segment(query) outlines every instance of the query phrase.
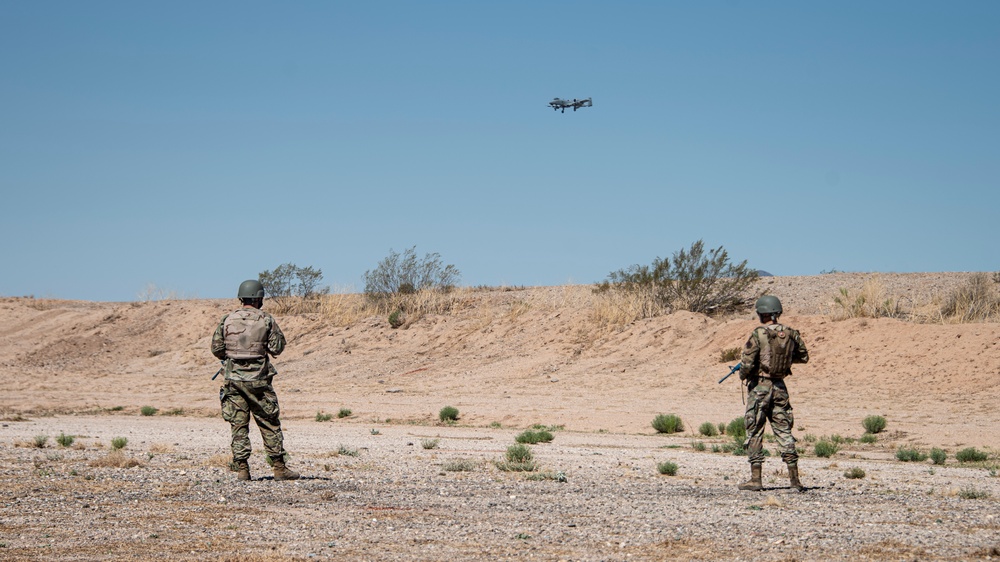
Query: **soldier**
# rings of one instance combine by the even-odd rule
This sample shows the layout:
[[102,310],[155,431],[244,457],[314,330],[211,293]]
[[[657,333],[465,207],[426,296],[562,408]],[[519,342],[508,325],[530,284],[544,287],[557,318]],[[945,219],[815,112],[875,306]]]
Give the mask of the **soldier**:
[[805,490],[799,479],[797,463],[798,458],[792,433],[793,413],[784,379],[791,375],[791,363],[808,363],[808,351],[797,330],[778,323],[778,319],[782,312],[782,307],[778,297],[765,294],[756,301],[756,311],[762,325],[752,332],[744,347],[741,359],[740,378],[747,383],[749,393],[745,415],[747,437],[744,446],[747,450],[752,475],[750,480],[737,486],[741,490],[762,491],[761,470],[764,459],[762,444],[765,422],[769,420],[783,460],[787,466],[791,487],[799,491]]
[[278,401],[271,383],[277,373],[270,361],[270,356],[278,356],[285,348],[286,340],[274,318],[261,309],[264,297],[264,288],[258,280],[246,280],[239,286],[238,295],[243,307],[222,317],[214,333],[211,346],[212,354],[224,362],[225,382],[219,391],[223,418],[231,424],[233,461],[239,480],[251,480],[248,460],[252,451],[249,436],[249,422],[252,415],[260,431],[266,453],[271,461],[275,480],[297,480],[300,475],[286,467],[282,431],[280,426]]

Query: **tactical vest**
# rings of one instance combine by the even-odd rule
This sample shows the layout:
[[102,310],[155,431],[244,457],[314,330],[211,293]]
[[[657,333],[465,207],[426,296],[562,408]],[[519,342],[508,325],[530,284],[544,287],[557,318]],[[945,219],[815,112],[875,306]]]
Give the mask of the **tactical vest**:
[[228,315],[224,323],[224,341],[228,358],[238,360],[266,359],[267,348],[268,328],[265,313],[257,309],[245,308],[236,311]]
[[760,371],[770,378],[782,378],[790,374],[792,361],[796,345],[790,329],[779,324],[771,327],[763,326],[757,329],[758,338],[760,345]]

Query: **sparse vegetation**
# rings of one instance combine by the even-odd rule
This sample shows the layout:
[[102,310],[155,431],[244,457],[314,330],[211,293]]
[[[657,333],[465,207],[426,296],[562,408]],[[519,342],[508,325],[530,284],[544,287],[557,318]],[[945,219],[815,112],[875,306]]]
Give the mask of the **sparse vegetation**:
[[868,434],[877,434],[886,429],[887,421],[885,417],[878,415],[871,415],[863,418],[862,425]]
[[446,423],[454,422],[459,419],[459,411],[457,408],[450,406],[444,406],[439,412],[439,420]]
[[849,469],[844,472],[844,477],[848,479],[860,479],[865,478],[866,474],[864,470],[858,467],[854,467]]
[[560,471],[561,472],[544,471],[546,472],[539,472],[530,474],[525,477],[525,480],[535,481],[550,480],[560,482],[567,482],[567,477],[565,473]]
[[988,490],[980,490],[970,485],[962,488],[958,495],[963,499],[986,499],[992,496]]
[[352,410],[348,408],[344,407],[346,408],[341,408],[338,412],[337,417],[341,419],[344,418],[350,417],[352,414]]
[[359,452],[357,449],[353,448],[343,445],[339,445],[335,455],[342,456],[346,456],[355,457],[359,456]]
[[476,463],[468,459],[456,459],[445,463],[442,468],[446,471],[453,472],[470,472],[475,470]]
[[950,292],[944,300],[941,306],[941,315],[944,321],[954,323],[985,322],[1000,319],[1000,293],[996,282],[986,273],[980,272],[972,275],[966,283]]
[[75,436],[71,435],[67,435],[63,432],[60,432],[60,435],[56,437],[56,442],[62,447],[68,447],[72,445],[75,440]]
[[922,462],[928,459],[927,454],[915,448],[900,447],[895,454],[897,460],[905,462]]
[[33,441],[34,447],[39,448],[44,448],[48,440],[49,436],[44,434],[34,435]]
[[740,359],[742,355],[742,348],[738,347],[733,347],[722,350],[720,354],[720,362],[723,363],[734,361]]
[[651,265],[637,265],[610,273],[607,279],[596,285],[595,292],[606,297],[619,308],[624,308],[628,314],[609,314],[608,309],[594,311],[602,323],[626,323],[643,318],[652,317],[671,310],[685,310],[709,314],[718,314],[741,309],[749,298],[749,292],[758,278],[758,272],[747,267],[746,261],[733,265],[723,247],[706,251],[702,240],[697,240],[689,249],[676,251],[670,259],[655,258]]
[[505,460],[496,464],[497,468],[503,471],[512,472],[531,472],[535,470],[537,466],[533,458],[533,454],[528,446],[524,444],[517,444],[509,446],[505,453]]
[[317,411],[315,418],[315,421],[320,422],[324,422],[328,421],[332,419],[332,414],[326,414],[321,411]]
[[684,430],[683,424],[681,418],[673,414],[661,414],[656,416],[652,422],[653,428],[659,433],[671,434],[680,432]]
[[670,461],[666,461],[657,464],[657,469],[659,473],[665,475],[672,476],[676,475],[678,470],[678,465],[675,463]]
[[945,464],[946,459],[947,455],[945,451],[939,448],[932,448],[930,453],[930,457],[934,465],[941,465]]
[[870,433],[864,433],[860,439],[860,442],[864,444],[872,444],[876,442],[878,438],[874,434]]
[[988,454],[979,450],[974,447],[970,447],[958,451],[955,455],[956,460],[963,463],[970,462],[980,462],[988,460]]
[[389,314],[388,319],[389,324],[391,328],[397,328],[401,327],[405,323],[406,317],[405,313],[400,310],[395,310]]
[[394,295],[414,294],[420,291],[430,289],[444,291],[452,289],[460,278],[460,271],[453,265],[443,265],[439,253],[429,253],[418,259],[414,245],[400,254],[390,249],[389,255],[379,262],[375,269],[366,271],[363,276],[365,284],[364,293],[374,299],[384,299]]
[[518,443],[532,444],[543,443],[547,443],[553,440],[553,434],[546,430],[537,430],[529,429],[516,436],[514,440]]
[[834,302],[838,307],[831,314],[834,320],[840,320],[852,318],[899,318],[903,316],[900,297],[889,295],[880,277],[876,275],[866,280],[859,291],[854,291],[844,288],[839,288],[839,295],[834,297]]
[[314,312],[318,310],[320,305],[319,297],[329,293],[329,287],[320,286],[322,279],[322,271],[311,267],[299,267],[291,263],[285,263],[272,270],[267,270],[260,272],[259,279],[264,288],[268,304],[270,310],[277,313],[293,313]]
[[124,437],[114,437],[111,442],[112,450],[118,450],[122,449],[126,447],[128,442],[128,439]]
[[423,438],[425,439],[421,439],[421,447],[426,450],[435,449],[439,446],[439,439]]
[[150,406],[143,406],[140,410],[141,416],[154,416],[158,412],[157,408]]
[[704,442],[698,441],[692,443],[692,448],[696,451],[703,452],[706,450],[706,446]]
[[822,439],[814,445],[814,451],[817,457],[828,458],[835,454],[839,449],[838,445],[830,440]]
[[734,441],[741,442],[746,439],[746,432],[745,419],[742,417],[737,417],[730,421],[726,428],[726,434],[733,438]]
[[704,436],[709,437],[713,437],[718,435],[718,430],[715,424],[708,422],[703,422],[699,427],[699,433]]

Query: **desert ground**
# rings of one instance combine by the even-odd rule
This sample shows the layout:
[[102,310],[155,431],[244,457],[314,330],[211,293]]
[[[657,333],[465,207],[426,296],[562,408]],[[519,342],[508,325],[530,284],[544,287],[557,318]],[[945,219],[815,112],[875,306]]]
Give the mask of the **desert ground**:
[[[238,482],[228,468],[228,426],[218,414],[218,364],[208,350],[219,317],[237,306],[236,299],[106,303],[11,297],[1,299],[0,373],[6,390],[0,397],[0,560],[309,560],[316,559],[415,560],[519,558],[582,560],[685,560],[968,559],[1000,557],[999,460],[1000,323],[957,324],[886,318],[836,318],[838,290],[859,288],[876,274],[840,273],[817,276],[761,278],[759,288],[783,299],[783,323],[799,328],[812,356],[789,380],[806,493],[793,492],[776,456],[765,465],[765,492],[739,492],[735,485],[749,475],[745,458],[719,450],[732,439],[699,434],[701,423],[724,424],[744,413],[738,377],[716,384],[736,361],[722,361],[722,351],[741,346],[756,323],[753,313],[718,318],[682,311],[610,328],[593,320],[595,296],[590,285],[466,290],[448,313],[423,315],[394,330],[382,315],[341,323],[322,312],[276,315],[289,341],[275,380],[292,467],[305,475],[294,483],[271,480],[254,427],[253,482]],[[907,303],[925,302],[966,282],[969,273],[877,274],[886,291]],[[535,423],[552,430],[553,442],[531,445],[539,469],[531,473],[503,471],[497,465],[518,434]],[[897,461],[899,447],[947,452],[945,464]],[[675,414],[685,422],[682,433],[658,434],[650,423],[657,414]],[[862,419],[882,415],[889,423],[874,443],[861,443]],[[954,454],[971,446],[990,454],[987,461],[963,463]],[[828,459],[813,454],[815,441],[838,440],[841,448]],[[458,422],[442,424],[437,413],[446,405],[460,410]],[[675,462],[677,475],[661,475],[656,466]],[[864,478],[846,478],[850,469],[864,470]],[[113,452],[115,438],[128,444]]]

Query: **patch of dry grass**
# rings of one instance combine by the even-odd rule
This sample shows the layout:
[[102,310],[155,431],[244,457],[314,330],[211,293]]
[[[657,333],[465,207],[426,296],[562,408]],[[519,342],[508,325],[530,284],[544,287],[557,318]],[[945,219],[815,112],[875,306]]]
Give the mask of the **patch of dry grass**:
[[171,453],[175,452],[175,448],[172,445],[160,443],[152,443],[149,448],[149,452],[157,454]]
[[834,306],[831,314],[832,320],[843,320],[853,318],[901,318],[905,314],[902,305],[903,298],[897,295],[889,294],[882,280],[877,274],[865,280],[860,289],[856,290],[841,288],[838,295],[834,297]]
[[975,273],[969,279],[967,283],[951,291],[943,300],[940,312],[943,321],[947,323],[962,323],[987,322],[1000,320],[1000,283],[986,273]]
[[115,450],[102,457],[91,461],[87,464],[92,467],[113,468],[127,468],[142,467],[141,462],[134,458],[129,457],[120,450]]
[[591,318],[601,327],[607,328],[624,326],[641,319],[654,317],[665,313],[669,311],[656,297],[655,292],[651,289],[620,290],[612,289],[598,294],[593,306]]

